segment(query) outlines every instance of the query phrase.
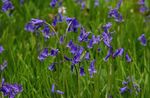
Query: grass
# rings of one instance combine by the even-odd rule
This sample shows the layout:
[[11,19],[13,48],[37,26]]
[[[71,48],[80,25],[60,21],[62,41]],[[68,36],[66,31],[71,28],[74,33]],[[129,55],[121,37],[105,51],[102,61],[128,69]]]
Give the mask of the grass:
[[[134,62],[126,63],[124,56],[122,57],[118,57],[115,59],[109,59],[108,62],[104,62],[103,59],[106,55],[108,50],[101,41],[100,46],[96,46],[95,45],[94,49],[90,49],[91,56],[91,60],[80,63],[80,65],[83,65],[85,70],[86,75],[82,77],[79,74],[79,66],[77,65],[77,70],[72,73],[70,70],[70,64],[72,63],[67,62],[57,65],[55,73],[48,70],[48,66],[53,62],[56,62],[62,60],[62,54],[59,54],[57,58],[48,57],[44,62],[40,62],[37,58],[40,52],[43,48],[48,47],[59,48],[62,53],[70,56],[70,54],[66,48],[64,48],[64,45],[59,45],[56,37],[52,37],[47,41],[45,41],[42,35],[38,35],[25,31],[24,28],[25,24],[32,18],[39,18],[45,20],[49,23],[52,23],[52,18],[48,15],[57,15],[57,8],[51,8],[49,5],[50,0],[36,0],[36,2],[33,0],[28,0],[22,5],[19,4],[19,1],[12,1],[15,7],[15,9],[9,17],[6,13],[0,11],[0,44],[4,47],[5,51],[1,54],[0,58],[1,64],[5,58],[8,62],[8,66],[1,74],[1,78],[5,77],[6,81],[10,83],[20,83],[23,87],[23,92],[19,94],[16,98],[108,98],[109,95],[111,95],[115,98],[149,98],[150,86],[148,82],[150,81],[150,42],[149,44],[150,36],[150,22],[144,22],[146,15],[139,13],[137,7],[136,0],[123,0],[123,3],[119,11],[123,14],[124,22],[120,23],[116,23],[114,19],[110,19],[106,16],[108,16],[109,6],[116,6],[117,0],[110,0],[110,2],[105,2],[104,0],[100,0],[100,6],[94,8],[93,4],[94,4],[93,0],[87,0],[88,9],[81,10],[80,6],[73,2],[73,0],[64,0],[63,4],[66,8],[66,16],[72,17],[76,17],[79,22],[85,27],[87,31],[91,31],[91,33],[98,35],[103,32],[101,27],[108,22],[112,22],[113,25],[110,31],[114,32],[113,37],[112,45],[114,49],[117,49],[123,47],[129,54]],[[137,96],[134,94],[125,94],[121,95],[119,92],[120,87],[122,87],[122,81],[129,77],[134,77],[136,83],[140,85],[141,91]],[[91,77],[90,79],[88,70],[90,61],[95,58],[97,60],[95,65],[97,72],[92,79]],[[59,37],[66,32],[67,25],[64,23],[60,23],[55,29],[58,33]],[[76,40],[79,33],[67,33],[66,43],[71,39],[76,43],[80,43]],[[137,39],[143,32],[146,36],[147,40],[147,46],[143,47]],[[51,93],[51,85],[54,83],[57,89],[64,91],[64,95],[54,94]],[[96,50],[97,47],[101,48],[101,52],[97,53]],[[150,6],[150,2],[147,0],[146,3],[149,8]],[[0,8],[2,4],[0,1]]]

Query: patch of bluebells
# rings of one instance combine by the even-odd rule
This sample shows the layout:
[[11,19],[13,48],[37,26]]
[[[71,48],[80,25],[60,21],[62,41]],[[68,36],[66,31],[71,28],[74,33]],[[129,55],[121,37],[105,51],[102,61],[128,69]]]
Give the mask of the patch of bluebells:
[[116,22],[122,22],[123,20],[123,18],[120,12],[119,14],[119,11],[118,11],[121,5],[122,1],[123,0],[120,0],[115,8],[111,9],[113,8],[111,8],[108,14],[109,19],[110,18],[114,18]]
[[140,86],[136,83],[135,82],[133,78],[129,77],[127,79],[122,82],[122,86],[119,90],[121,95],[122,93],[122,95],[126,93],[132,94],[133,92],[135,95],[139,95],[138,94],[141,90]]
[[22,85],[16,84],[17,83],[13,84],[10,84],[5,82],[4,78],[3,77],[2,82],[0,89],[0,93],[1,91],[5,97],[6,96],[10,98],[15,98],[15,96],[23,91]]

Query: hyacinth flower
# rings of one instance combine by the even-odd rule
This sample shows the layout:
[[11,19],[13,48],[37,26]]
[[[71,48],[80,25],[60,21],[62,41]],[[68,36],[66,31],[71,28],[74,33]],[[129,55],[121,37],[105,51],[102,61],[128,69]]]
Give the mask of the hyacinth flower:
[[8,64],[6,60],[3,62],[4,63],[0,65],[0,72],[1,72],[6,68]]
[[146,46],[147,42],[145,35],[146,34],[142,34],[138,39],[141,43],[141,45]]
[[95,64],[95,60],[93,60],[90,64],[88,71],[89,71],[90,75],[91,79],[92,78],[94,73],[96,73]]
[[50,5],[51,7],[55,7],[58,2],[58,0],[51,0]]
[[44,20],[36,19],[31,19],[31,21],[25,25],[25,30],[31,32],[35,32],[33,31],[37,30],[42,26],[44,26],[42,25],[46,22]]
[[53,93],[57,92],[56,93],[60,94],[64,94],[64,92],[60,90],[55,90],[55,84],[52,84],[51,92]]
[[2,11],[5,12],[10,11],[8,10],[13,10],[14,8],[14,7],[11,1],[9,0],[2,0],[3,2]]
[[39,60],[42,61],[46,58],[48,57],[49,53],[48,52],[48,48],[44,48],[43,50],[38,57]]
[[118,56],[122,56],[124,52],[124,49],[122,48],[118,49],[113,53],[113,58],[117,57]]
[[80,76],[84,76],[85,74],[83,66],[81,67],[80,68]]
[[83,28],[81,28],[80,33],[80,35],[78,37],[78,41],[80,42],[84,41],[87,42],[88,41],[88,37],[90,33],[89,32],[85,32],[87,31]]
[[125,58],[128,63],[132,61],[132,60],[129,56],[127,52]]
[[0,44],[0,55],[4,50],[3,45],[2,47]]
[[8,96],[10,98],[15,98],[15,96],[23,91],[22,86],[18,84],[13,84],[5,83],[5,81],[6,80],[2,79],[2,86],[0,88],[0,92],[2,92],[4,96]]
[[66,21],[68,25],[67,31],[70,32],[77,32],[77,31],[80,26],[79,22],[74,18],[68,18],[67,16]]

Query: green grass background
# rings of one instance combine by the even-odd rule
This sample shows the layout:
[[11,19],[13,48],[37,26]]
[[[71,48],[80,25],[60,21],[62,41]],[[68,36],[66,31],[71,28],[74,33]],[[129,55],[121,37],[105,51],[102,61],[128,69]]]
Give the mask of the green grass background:
[[[124,22],[120,23],[116,23],[113,19],[109,19],[108,17],[109,6],[115,7],[118,0],[110,0],[110,2],[105,2],[104,0],[100,0],[100,6],[94,9],[94,0],[87,0],[87,6],[89,9],[89,11],[85,10],[81,10],[80,6],[73,2],[73,0],[64,0],[63,4],[66,8],[67,13],[64,15],[71,17],[76,17],[79,22],[89,31],[97,35],[102,33],[101,26],[111,21],[113,25],[110,31],[114,31],[112,45],[114,49],[121,48],[121,47],[125,48],[125,52],[128,52],[134,62],[130,63],[126,63],[123,57],[112,60],[111,59],[107,62],[104,62],[103,59],[107,53],[107,48],[101,43],[100,47],[102,52],[98,53],[93,49],[89,52],[93,54],[91,58],[96,58],[96,65],[95,65],[97,72],[94,76],[94,78],[90,78],[88,72],[89,62],[84,62],[80,64],[84,66],[86,74],[84,77],[77,77],[77,73],[71,73],[70,68],[70,63],[66,62],[56,66],[58,70],[54,72],[48,71],[48,65],[55,61],[59,61],[62,59],[60,54],[57,58],[48,57],[44,62],[40,62],[37,58],[40,51],[45,47],[52,47],[61,49],[61,51],[67,55],[70,55],[68,51],[62,46],[58,44],[56,37],[51,37],[46,43],[42,35],[38,36],[35,34],[25,31],[24,28],[25,24],[30,21],[31,18],[38,18],[43,19],[50,23],[52,22],[52,18],[49,17],[49,14],[56,15],[57,13],[57,8],[51,8],[49,5],[50,0],[25,0],[25,3],[22,5],[19,4],[19,0],[12,0],[15,7],[15,9],[10,17],[0,10],[0,44],[4,47],[5,51],[0,55],[0,61],[1,65],[5,58],[8,62],[8,66],[1,75],[1,78],[4,77],[8,83],[17,83],[22,84],[23,88],[23,92],[19,94],[16,98],[106,98],[111,95],[115,98],[150,98],[150,42],[149,44],[150,36],[150,22],[145,23],[144,20],[146,16],[145,14],[139,14],[138,9],[137,0],[123,0],[123,3],[119,11],[123,14]],[[121,95],[119,92],[119,88],[122,87],[122,82],[127,76],[131,76],[135,78],[135,82],[140,85],[141,91],[137,97],[133,94],[129,94]],[[67,25],[64,23],[60,23],[55,29],[58,33],[59,37],[65,32]],[[54,94],[50,91],[52,83],[56,83],[56,88],[64,91],[64,95]],[[146,47],[142,46],[137,39],[143,32],[148,40]],[[77,37],[79,33],[68,33],[67,38],[67,43],[72,38],[77,44]],[[147,0],[146,5],[150,8],[150,2]],[[113,73],[110,76],[110,67]],[[2,6],[2,2],[0,2],[0,7]]]

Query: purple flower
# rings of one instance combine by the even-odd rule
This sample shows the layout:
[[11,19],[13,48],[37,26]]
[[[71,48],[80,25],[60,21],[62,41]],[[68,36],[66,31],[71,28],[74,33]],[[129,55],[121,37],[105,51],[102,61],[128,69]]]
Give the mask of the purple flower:
[[51,7],[55,7],[55,6],[58,1],[59,0],[51,0],[50,5]]
[[112,54],[113,53],[113,49],[114,48],[110,47],[106,56],[104,59],[104,61],[108,61],[108,59]]
[[64,56],[64,59],[68,61],[69,61],[73,60],[71,59],[66,56]]
[[112,27],[112,23],[108,22],[107,24],[103,26],[104,32],[107,33],[108,33],[108,30]]
[[61,45],[64,41],[64,36],[60,36],[60,41],[59,41]]
[[52,56],[56,56],[58,53],[58,49],[53,49],[51,50],[49,55]]
[[2,47],[0,44],[0,55],[4,50],[3,45]]
[[95,0],[94,5],[95,7],[99,6],[99,0]]
[[0,71],[2,71],[6,68],[8,63],[7,63],[6,59],[1,66],[0,64]]
[[44,48],[44,49],[40,54],[38,57],[39,60],[42,61],[47,57],[48,57],[48,48]]
[[14,8],[14,7],[11,1],[9,0],[4,0],[3,3],[2,10],[3,12],[7,12],[9,10],[13,10]]
[[45,25],[43,30],[42,31],[44,37],[46,38],[50,38],[51,33],[50,30],[49,26],[47,25]]
[[55,84],[52,84],[51,92],[53,93],[57,92],[56,93],[60,94],[64,94],[65,93],[59,90],[55,90]]
[[90,59],[90,53],[88,51],[85,56],[85,59],[88,60]]
[[93,47],[93,39],[90,39],[88,43],[88,46],[86,47],[91,48]]
[[114,8],[116,9],[110,9],[108,17],[110,18],[113,17],[114,18],[116,22],[122,22],[123,20],[122,16],[118,11],[118,9]]
[[57,63],[53,63],[47,68],[51,71],[54,71],[55,69],[55,64]]
[[73,44],[73,41],[71,39],[67,45],[68,49],[69,47],[70,49]]
[[1,93],[2,91],[4,96],[8,96],[10,98],[15,98],[15,97],[17,94],[22,92],[23,90],[21,85],[17,84],[11,84],[5,83],[4,79],[2,79],[2,87],[0,89]]
[[64,94],[64,92],[59,90],[56,90],[56,93],[60,94]]
[[55,91],[55,84],[52,84],[51,92],[54,93]]
[[145,0],[139,0],[138,4],[143,5],[145,5]]
[[146,12],[148,8],[144,5],[140,7],[139,10],[142,14],[143,13]]
[[144,47],[145,45],[146,47],[147,41],[145,35],[146,34],[142,34],[138,39]]
[[114,58],[118,56],[122,56],[123,52],[124,54],[124,49],[122,48],[118,49],[113,53],[113,56]]
[[127,62],[131,62],[131,58],[129,56],[127,52],[125,57]]
[[55,16],[53,21],[52,24],[54,26],[56,26],[57,22],[57,16]]
[[68,25],[68,32],[77,32],[77,31],[80,26],[80,25],[76,19],[74,18],[66,18],[66,21]]
[[120,87],[120,92],[121,94],[125,93],[128,89],[126,86],[121,88]]
[[120,0],[117,4],[116,8],[119,9],[121,5],[122,1],[123,0]]
[[79,63],[80,61],[81,54],[77,53],[73,58],[72,63],[75,64]]
[[110,45],[112,40],[112,38],[109,33],[103,32],[102,35],[103,41],[105,45],[109,48],[112,46]]
[[31,19],[31,21],[25,25],[25,30],[30,32],[34,32],[34,31],[39,29],[45,22],[44,20],[35,19]]
[[80,68],[80,76],[84,76],[85,74],[83,66],[81,67]]
[[85,31],[85,30],[86,29],[82,28],[81,27],[80,34],[78,37],[78,41],[82,42],[83,41],[87,41],[88,39],[88,37],[90,33]]
[[90,75],[91,79],[92,78],[94,73],[96,73],[96,70],[94,66],[95,62],[95,60],[93,60],[90,64],[88,71],[89,71]]

